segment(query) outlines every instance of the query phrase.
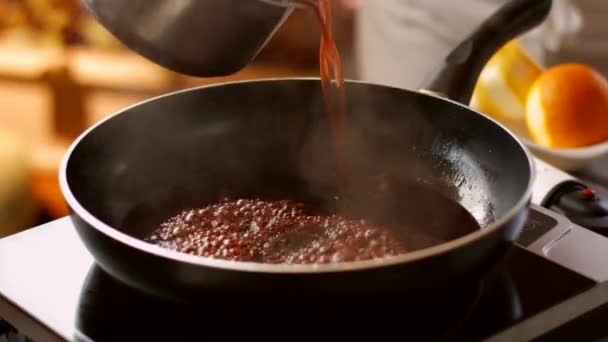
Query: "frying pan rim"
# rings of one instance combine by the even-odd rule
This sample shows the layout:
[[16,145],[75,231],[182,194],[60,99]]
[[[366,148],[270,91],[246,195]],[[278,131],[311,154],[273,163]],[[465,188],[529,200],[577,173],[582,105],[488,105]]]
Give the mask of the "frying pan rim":
[[535,178],[535,166],[528,148],[509,130],[503,125],[492,118],[456,101],[434,94],[365,81],[346,79],[345,83],[376,86],[404,91],[416,96],[426,96],[455,105],[481,116],[498,126],[515,141],[528,160],[530,175],[526,189],[514,206],[498,219],[485,227],[463,236],[434,246],[390,257],[359,261],[324,264],[273,264],[250,262],[234,261],[191,255],[174,251],[148,243],[124,233],[106,224],[93,215],[81,205],[72,192],[67,177],[67,168],[74,152],[79,146],[82,141],[100,126],[118,116],[128,112],[132,109],[171,96],[213,88],[249,83],[292,82],[312,81],[319,82],[319,77],[276,77],[237,81],[230,81],[173,91],[136,103],[110,115],[85,130],[69,147],[62,160],[59,175],[60,187],[65,200],[74,213],[91,227],[108,237],[131,248],[160,257],[192,265],[234,271],[284,274],[313,273],[330,273],[360,270],[409,263],[450,252],[488,236],[505,225],[510,220],[523,210],[528,210]]

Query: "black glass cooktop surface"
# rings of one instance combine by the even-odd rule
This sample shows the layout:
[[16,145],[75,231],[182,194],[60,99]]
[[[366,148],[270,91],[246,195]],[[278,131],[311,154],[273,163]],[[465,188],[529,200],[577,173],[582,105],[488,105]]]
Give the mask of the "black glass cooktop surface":
[[594,286],[595,282],[552,263],[517,246],[510,252],[502,265],[481,281],[458,285],[446,284],[445,290],[419,294],[391,293],[350,296],[326,296],[297,293],[209,293],[207,298],[191,305],[180,305],[157,299],[134,290],[116,281],[97,267],[92,267],[83,286],[78,306],[76,326],[78,339],[99,341],[140,340],[265,339],[303,339],[354,336],[366,336],[386,338],[396,336],[401,340],[445,340],[449,341],[478,340],[491,336],[526,318]]

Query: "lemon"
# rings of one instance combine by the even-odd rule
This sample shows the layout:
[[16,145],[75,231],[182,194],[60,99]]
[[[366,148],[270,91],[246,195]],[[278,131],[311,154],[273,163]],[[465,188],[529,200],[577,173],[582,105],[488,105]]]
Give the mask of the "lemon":
[[525,128],[526,102],[529,91],[536,79],[542,74],[543,70],[524,50],[516,40],[512,40],[499,50],[489,61],[483,69],[476,84],[470,106],[475,109],[512,126],[521,126]]

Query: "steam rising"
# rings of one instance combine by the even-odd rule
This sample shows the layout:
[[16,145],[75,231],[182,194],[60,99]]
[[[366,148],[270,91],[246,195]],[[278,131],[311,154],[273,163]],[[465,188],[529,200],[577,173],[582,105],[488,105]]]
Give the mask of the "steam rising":
[[[316,204],[331,210],[350,210],[353,215],[384,215],[399,206],[405,217],[410,210],[430,223],[447,218],[444,206],[426,201],[420,186],[458,202],[474,215],[480,225],[486,226],[513,206],[527,185],[522,173],[522,184],[514,184],[511,176],[507,182],[498,177],[501,162],[517,165],[519,156],[509,156],[511,138],[501,136],[480,116],[446,102],[398,89],[354,83],[347,84],[348,110],[349,116],[345,158],[348,172],[348,187],[344,198],[337,202],[335,162],[318,80],[284,80],[240,83],[194,90],[160,98],[129,109],[105,122],[85,137],[72,156],[68,169],[69,183],[78,200],[95,216],[104,222],[139,237],[149,232],[154,226],[183,209],[203,206],[225,197],[259,197],[296,200]],[[376,196],[379,176],[402,188],[400,196],[410,191],[415,197]],[[438,237],[427,232],[409,232],[425,241],[447,238],[453,231]],[[414,209],[395,201],[406,198]],[[494,135],[493,140],[481,139],[482,135]],[[482,141],[493,141],[490,146]]]

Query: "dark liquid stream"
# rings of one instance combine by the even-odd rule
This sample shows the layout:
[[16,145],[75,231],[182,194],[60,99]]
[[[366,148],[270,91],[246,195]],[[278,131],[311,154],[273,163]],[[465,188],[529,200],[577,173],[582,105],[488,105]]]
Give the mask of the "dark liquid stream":
[[333,25],[332,10],[330,0],[299,0],[297,2],[309,7],[315,12],[318,19],[321,31],[319,56],[320,74],[321,83],[325,108],[332,134],[336,164],[336,181],[339,192],[344,189],[344,185],[346,173],[344,159],[344,146],[347,117],[346,108],[346,98],[341,57],[338,49],[336,45],[333,33]]

